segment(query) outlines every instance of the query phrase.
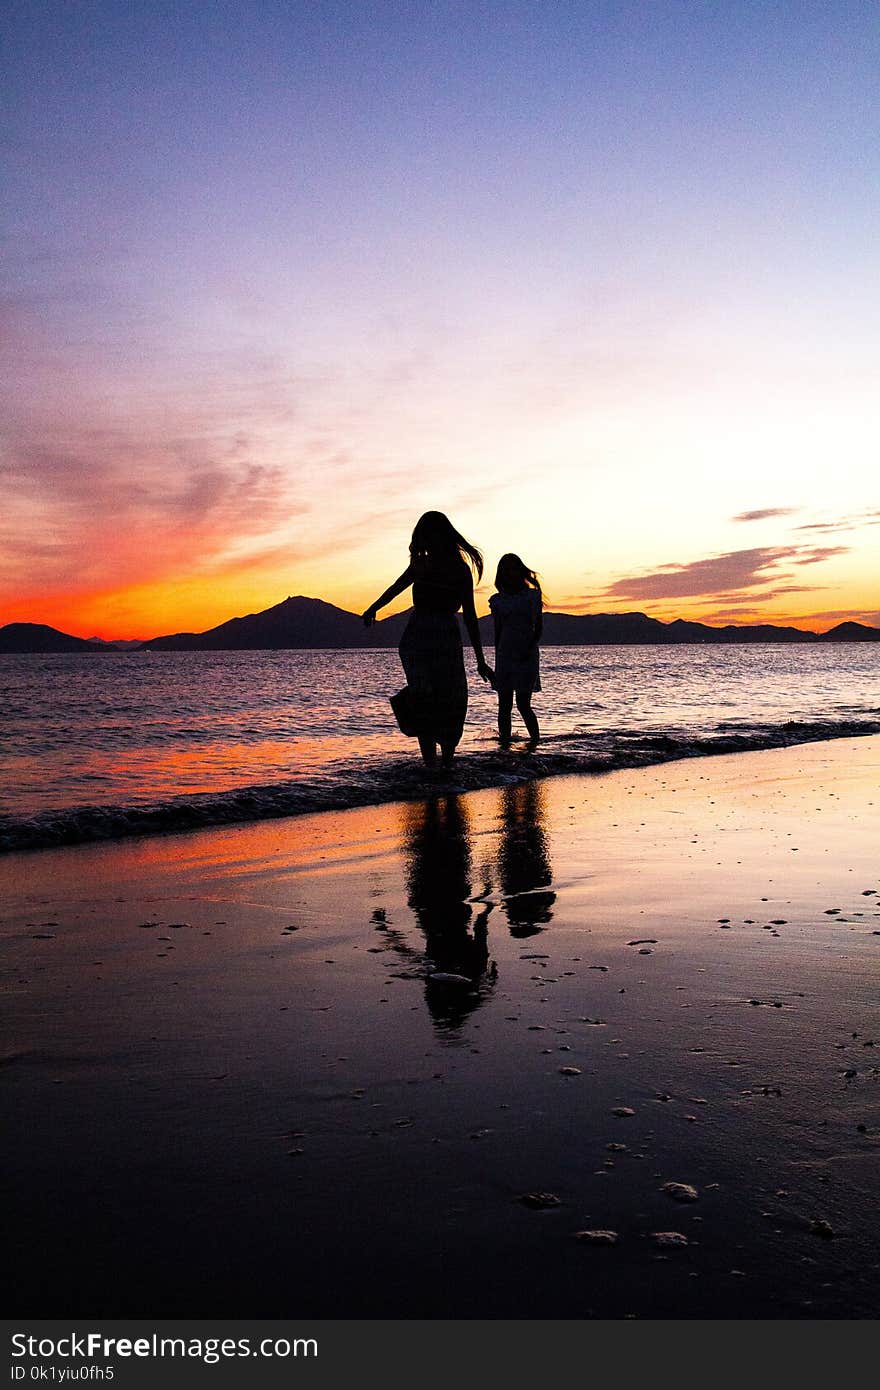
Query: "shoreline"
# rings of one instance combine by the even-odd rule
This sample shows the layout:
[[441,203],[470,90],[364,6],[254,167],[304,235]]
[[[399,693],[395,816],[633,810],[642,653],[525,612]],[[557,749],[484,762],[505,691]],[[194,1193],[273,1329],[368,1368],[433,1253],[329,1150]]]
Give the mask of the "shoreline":
[[[536,783],[387,806],[4,858],[0,863],[5,1031],[0,1078],[11,1123],[4,1169],[10,1216],[11,1313],[50,1316],[210,1316],[620,1318],[875,1318],[880,1224],[872,1194],[880,1129],[880,1029],[874,984],[880,949],[880,882],[877,875],[880,742],[876,737]],[[585,1230],[614,1232],[613,1243],[577,1237]],[[692,1187],[696,1198],[677,1201],[668,1184]]]
[[428,774],[414,755],[377,764],[352,764],[330,777],[186,795],[150,805],[77,805],[20,816],[0,814],[0,861],[8,854],[171,834],[413,801],[575,775],[592,776],[695,759],[768,750],[843,739],[872,737],[880,734],[880,719],[795,721],[756,727],[747,732],[727,730],[707,735],[644,731],[596,731],[547,738],[534,753],[525,748],[490,752],[461,752],[449,776]]

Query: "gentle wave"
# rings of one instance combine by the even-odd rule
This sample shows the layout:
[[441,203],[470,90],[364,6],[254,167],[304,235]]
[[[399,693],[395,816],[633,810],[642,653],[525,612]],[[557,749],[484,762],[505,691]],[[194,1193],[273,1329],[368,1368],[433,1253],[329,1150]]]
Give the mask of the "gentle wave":
[[0,815],[0,852],[31,850],[124,838],[186,831],[511,785],[553,775],[589,774],[654,765],[683,759],[761,750],[835,739],[880,734],[880,718],[783,722],[745,727],[718,726],[714,732],[698,735],[677,730],[574,732],[547,739],[536,752],[470,752],[460,757],[450,772],[429,773],[413,758],[335,766],[333,776],[176,797],[145,805],[80,805],[26,816]]

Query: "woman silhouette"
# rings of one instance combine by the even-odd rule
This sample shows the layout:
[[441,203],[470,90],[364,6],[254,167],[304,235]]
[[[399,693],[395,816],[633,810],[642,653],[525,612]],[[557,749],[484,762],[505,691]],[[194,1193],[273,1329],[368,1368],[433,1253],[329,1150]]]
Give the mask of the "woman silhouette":
[[367,628],[374,623],[378,611],[411,585],[413,592],[413,610],[398,648],[408,684],[418,705],[417,736],[425,765],[436,766],[439,743],[443,765],[449,767],[462,734],[467,707],[468,691],[457,612],[460,608],[477,660],[477,671],[485,681],[493,675],[485,662],[475,609],[471,566],[480,579],[484,567],[480,551],[459,534],[444,513],[429,511],[421,516],[412,534],[408,569],[362,614]]

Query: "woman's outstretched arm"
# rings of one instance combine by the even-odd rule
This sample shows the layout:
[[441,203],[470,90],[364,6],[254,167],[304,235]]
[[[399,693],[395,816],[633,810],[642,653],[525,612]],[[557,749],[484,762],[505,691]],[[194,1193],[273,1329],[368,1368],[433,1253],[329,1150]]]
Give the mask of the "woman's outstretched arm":
[[377,611],[385,606],[412,584],[413,580],[411,564],[398,579],[382,593],[378,599],[365,610],[362,616],[365,626],[370,627],[375,621]]
[[491,680],[492,676],[491,670],[485,661],[480,633],[475,608],[472,582],[469,582],[467,590],[463,600],[462,607],[463,616],[466,628],[476,655],[478,673],[485,680]]

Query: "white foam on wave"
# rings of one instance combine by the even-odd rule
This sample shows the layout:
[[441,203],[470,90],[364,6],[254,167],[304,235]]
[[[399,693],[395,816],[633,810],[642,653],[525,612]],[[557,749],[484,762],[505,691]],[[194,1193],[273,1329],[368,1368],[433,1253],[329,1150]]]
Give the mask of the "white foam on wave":
[[811,742],[880,733],[880,718],[797,721],[735,729],[722,728],[702,736],[676,730],[581,732],[550,739],[534,752],[476,752],[460,755],[447,781],[427,771],[414,759],[339,765],[323,777],[176,797],[145,805],[80,805],[35,813],[28,816],[0,815],[0,852],[31,850],[148,835],[163,834],[298,815],[503,786],[554,775],[595,774],[616,769],[655,765],[682,759],[783,747]]

